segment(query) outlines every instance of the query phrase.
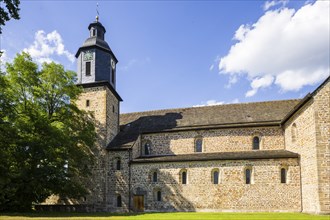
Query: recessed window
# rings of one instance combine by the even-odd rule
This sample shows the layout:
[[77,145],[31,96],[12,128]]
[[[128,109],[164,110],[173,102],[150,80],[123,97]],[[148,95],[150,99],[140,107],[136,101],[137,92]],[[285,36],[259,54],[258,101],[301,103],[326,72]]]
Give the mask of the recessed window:
[[256,136],[253,138],[253,150],[259,150],[260,148],[260,138]]
[[154,183],[158,181],[158,176],[157,172],[153,172],[153,175],[152,180]]
[[96,31],[93,27],[92,32],[92,36],[95,36],[96,35]]
[[115,82],[115,69],[114,68],[110,69],[112,70],[111,73],[111,81],[113,85]]
[[161,190],[157,191],[157,201],[161,201],[161,191],[159,191]]
[[116,162],[116,170],[121,170],[121,160],[118,158]]
[[251,169],[249,168],[245,170],[245,183],[247,184],[251,184]]
[[195,141],[195,152],[202,152],[203,140],[202,138],[197,138]]
[[121,195],[117,195],[117,207],[122,207],[122,200]]
[[86,107],[89,107],[90,105],[90,100],[86,100]]
[[187,184],[187,171],[185,170],[183,170],[179,173],[181,173],[180,178],[181,176],[181,183],[183,184]]
[[87,62],[85,63],[86,67],[85,69],[86,71],[86,76],[90,76],[91,74],[91,62]]
[[296,143],[297,135],[297,127],[295,122],[292,126],[291,131],[291,136],[293,144],[295,141]]
[[115,108],[113,104],[112,108],[113,114],[115,112]]
[[152,142],[148,141],[144,144],[144,155],[150,155],[151,153],[151,143]]
[[219,184],[219,171],[220,170],[216,169],[214,170],[213,170],[211,174],[212,174],[212,180],[213,184]]
[[281,168],[281,183],[287,183],[287,170],[285,168]]

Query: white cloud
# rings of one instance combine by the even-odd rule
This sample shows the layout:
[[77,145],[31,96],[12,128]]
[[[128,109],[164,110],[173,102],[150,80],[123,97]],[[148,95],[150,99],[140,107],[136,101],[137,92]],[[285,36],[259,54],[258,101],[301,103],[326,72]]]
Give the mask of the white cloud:
[[42,30],[40,30],[35,33],[35,39],[33,44],[29,47],[24,49],[23,51],[28,52],[31,56],[33,58],[38,62],[40,63],[45,62],[49,62],[53,61],[52,57],[51,56],[55,55],[59,56],[63,56],[73,63],[75,59],[74,55],[65,49],[61,35],[55,30],[52,32],[47,34]]
[[197,107],[210,106],[220,105],[229,104],[234,104],[239,103],[239,99],[235,98],[237,99],[232,100],[232,101],[227,103],[223,101],[209,100],[205,102],[201,102],[203,103],[197,105],[193,105],[193,107]]
[[275,6],[280,5],[280,7],[285,7],[289,1],[287,0],[276,0],[278,1],[272,0],[274,1],[266,1],[264,5],[263,4],[263,9],[266,11],[271,8]]
[[329,75],[330,43],[329,41],[330,1],[318,1],[313,4],[311,3],[305,5],[298,10],[283,8],[279,10],[267,11],[257,22],[252,25],[241,25],[237,30],[233,38],[238,41],[231,48],[227,55],[221,58],[219,64],[219,69],[221,74],[229,74],[231,81],[236,76],[246,76],[251,82],[251,89],[245,94],[248,97],[255,95],[259,88],[265,88],[275,83],[283,92],[292,90],[297,91],[305,85],[314,85],[325,79]]

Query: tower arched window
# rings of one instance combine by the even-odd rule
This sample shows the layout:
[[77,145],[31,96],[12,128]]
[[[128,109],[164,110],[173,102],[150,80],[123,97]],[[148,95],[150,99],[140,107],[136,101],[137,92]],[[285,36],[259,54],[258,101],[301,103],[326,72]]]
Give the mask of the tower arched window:
[[252,169],[251,168],[247,168],[246,170],[245,168],[245,183],[247,184],[251,184]]
[[203,139],[200,137],[199,137],[195,139],[195,152],[202,152],[203,151],[202,147],[203,149]]
[[281,168],[281,173],[280,171],[281,179],[281,183],[287,183],[287,169],[283,168]]
[[122,200],[121,195],[117,195],[117,207],[122,207]]
[[297,135],[297,127],[295,122],[292,126],[291,131],[291,136],[293,144],[295,141],[296,143]]
[[257,136],[256,135],[253,139],[253,150],[259,150],[260,148],[260,138]]
[[156,171],[154,173],[153,171],[152,180],[154,183],[158,181],[158,175]]
[[150,155],[151,153],[151,143],[152,142],[148,141],[144,144],[144,155]]

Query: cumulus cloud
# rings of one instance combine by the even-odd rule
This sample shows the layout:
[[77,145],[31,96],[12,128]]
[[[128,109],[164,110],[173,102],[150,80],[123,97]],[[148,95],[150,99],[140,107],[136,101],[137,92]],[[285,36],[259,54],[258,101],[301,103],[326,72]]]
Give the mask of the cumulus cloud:
[[264,5],[263,4],[263,9],[266,11],[271,8],[275,6],[280,5],[282,7],[286,6],[289,1],[287,0],[276,0],[278,1],[272,0],[274,1],[266,1]]
[[192,106],[195,107],[212,106],[219,105],[228,104],[232,104],[239,103],[239,99],[235,98],[237,99],[235,99],[230,102],[219,101],[213,100],[209,100],[205,102],[203,102],[200,104]]
[[293,9],[284,8],[267,11],[257,22],[252,25],[241,25],[237,30],[233,38],[237,41],[230,49],[227,55],[221,58],[219,64],[219,69],[221,74],[229,74],[231,81],[229,84],[235,83],[234,76],[246,76],[251,82],[251,89],[245,93],[247,97],[255,95],[260,88],[265,88],[275,84],[283,91],[297,91],[306,85],[314,85],[325,79],[329,75],[330,43],[329,41],[330,1],[317,1],[314,3],[308,3],[296,11]]
[[33,58],[38,62],[40,63],[45,62],[49,62],[53,61],[52,57],[51,56],[55,55],[59,56],[63,56],[73,63],[75,59],[74,55],[65,49],[61,35],[55,30],[52,32],[47,34],[42,30],[40,30],[35,33],[35,39],[33,44],[29,47],[24,49],[23,51],[28,52],[31,56]]

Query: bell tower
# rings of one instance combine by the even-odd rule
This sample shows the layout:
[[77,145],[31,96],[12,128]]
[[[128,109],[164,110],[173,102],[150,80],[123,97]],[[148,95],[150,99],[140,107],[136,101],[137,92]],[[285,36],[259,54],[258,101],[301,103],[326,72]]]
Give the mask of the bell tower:
[[77,62],[77,85],[83,87],[83,91],[77,103],[79,108],[93,113],[96,124],[96,127],[98,135],[98,144],[100,148],[106,148],[107,146],[119,131],[119,104],[122,100],[116,90],[116,65],[118,61],[105,39],[106,30],[99,20],[98,16],[96,16],[96,20],[88,25],[89,36],[78,50],[76,54]]

